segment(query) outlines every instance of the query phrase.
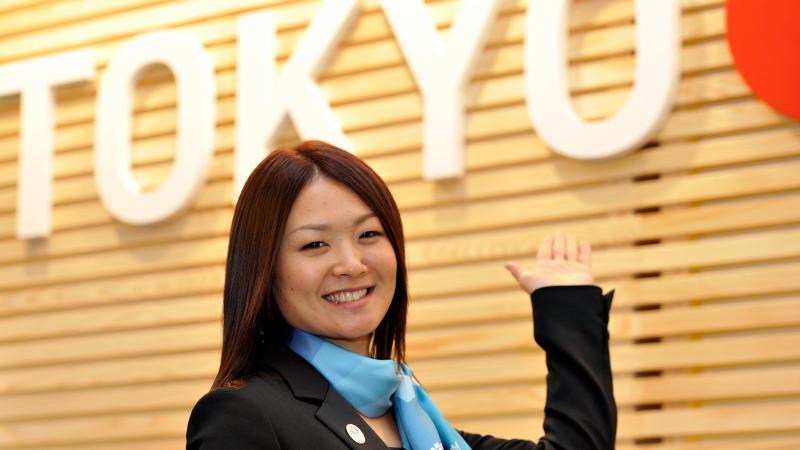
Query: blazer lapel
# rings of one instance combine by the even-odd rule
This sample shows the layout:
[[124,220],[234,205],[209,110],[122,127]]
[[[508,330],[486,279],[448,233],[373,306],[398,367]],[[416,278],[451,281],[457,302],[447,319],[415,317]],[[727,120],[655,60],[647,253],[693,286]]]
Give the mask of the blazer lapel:
[[[361,417],[358,413],[328,382],[317,370],[301,357],[285,346],[281,346],[264,358],[264,364],[272,367],[285,379],[293,394],[298,400],[309,401],[320,404],[315,417],[328,428],[350,448],[360,450],[387,450],[388,448],[381,439]],[[347,432],[348,425],[355,425],[364,434],[364,443],[360,444]]]
[[[360,416],[357,412],[333,387],[329,385],[327,394],[315,416],[352,449],[377,450],[387,450],[388,447],[384,444],[382,440]],[[363,444],[357,442],[355,438],[348,431],[348,426],[354,426],[363,433],[364,439]]]

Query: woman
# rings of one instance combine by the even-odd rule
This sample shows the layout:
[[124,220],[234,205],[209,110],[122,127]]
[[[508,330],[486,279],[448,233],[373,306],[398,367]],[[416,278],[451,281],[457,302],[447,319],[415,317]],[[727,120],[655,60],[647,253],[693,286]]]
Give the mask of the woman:
[[526,292],[533,295],[535,338],[546,351],[549,374],[543,438],[538,443],[522,440],[507,440],[456,431],[445,419],[405,365],[404,340],[408,299],[403,235],[399,211],[386,185],[368,166],[349,153],[317,140],[271,153],[253,172],[241,192],[234,214],[229,245],[224,293],[222,354],[220,367],[211,391],[196,403],[187,428],[187,449],[372,449],[405,448],[410,450],[523,449],[609,449],[614,447],[616,416],[608,357],[607,321],[611,298],[592,285],[589,244],[560,233],[544,239],[535,269],[527,270],[511,262],[506,267]]

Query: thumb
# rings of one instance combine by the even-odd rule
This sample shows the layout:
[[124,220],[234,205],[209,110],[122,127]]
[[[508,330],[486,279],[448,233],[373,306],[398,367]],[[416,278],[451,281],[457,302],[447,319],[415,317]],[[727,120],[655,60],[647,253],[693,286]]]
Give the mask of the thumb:
[[522,270],[521,266],[515,262],[507,262],[504,267],[515,277],[515,279],[519,280]]

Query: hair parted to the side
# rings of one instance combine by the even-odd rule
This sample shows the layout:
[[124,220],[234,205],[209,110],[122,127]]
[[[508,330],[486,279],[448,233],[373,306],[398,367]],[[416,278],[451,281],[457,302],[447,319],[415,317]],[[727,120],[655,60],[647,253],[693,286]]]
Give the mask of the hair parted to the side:
[[393,247],[397,261],[396,289],[389,310],[373,334],[370,350],[373,357],[381,359],[394,358],[403,364],[405,360],[405,330],[408,300],[403,231],[399,211],[391,194],[384,182],[368,165],[347,151],[321,141],[305,141],[296,146],[274,150],[254,169],[242,189],[233,214],[226,265],[223,299],[223,334],[220,366],[211,389],[239,385],[245,377],[253,374],[257,360],[262,351],[283,343],[288,327],[279,310],[275,299],[278,258],[288,216],[296,199],[306,184],[318,176],[324,176],[347,187],[360,197],[379,219]]

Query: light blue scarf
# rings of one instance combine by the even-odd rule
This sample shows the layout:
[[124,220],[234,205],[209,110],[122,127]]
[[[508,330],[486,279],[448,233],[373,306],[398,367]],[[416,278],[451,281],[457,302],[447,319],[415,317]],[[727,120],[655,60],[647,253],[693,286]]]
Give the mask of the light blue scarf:
[[411,370],[403,364],[397,372],[397,363],[393,360],[377,360],[360,355],[301,330],[293,329],[288,345],[292,350],[314,366],[349,403],[363,415],[369,417],[378,417],[383,415],[393,406],[403,445],[407,450],[471,450],[462,437],[444,418],[433,401],[413,378]]

